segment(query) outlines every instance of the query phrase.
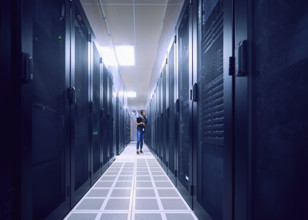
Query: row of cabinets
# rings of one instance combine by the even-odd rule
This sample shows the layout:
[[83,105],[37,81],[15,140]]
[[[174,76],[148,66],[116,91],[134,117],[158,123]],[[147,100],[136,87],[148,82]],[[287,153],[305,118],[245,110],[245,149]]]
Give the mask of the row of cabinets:
[[[302,200],[300,195],[307,189],[302,180],[307,178],[303,164],[308,164],[304,158],[308,152],[301,147],[308,144],[302,132],[302,126],[307,127],[307,101],[301,98],[308,90],[300,88],[303,82],[307,82],[307,74],[304,74],[307,63],[307,56],[301,56],[303,41],[297,42],[295,47],[292,39],[299,39],[305,35],[295,24],[308,24],[303,16],[308,4],[284,3],[272,5],[259,1],[248,2],[235,0],[194,0],[185,2],[175,29],[173,44],[169,50],[151,99],[147,108],[148,126],[146,142],[154,153],[187,202],[200,219],[230,220],[263,219],[305,219],[305,209],[300,205],[296,208],[289,198],[297,204]],[[293,20],[281,20],[284,14],[291,16]],[[293,45],[291,52],[286,45]],[[290,188],[296,188],[296,195]],[[291,61],[285,57],[292,57]]]
[[[16,19],[11,21],[12,28],[16,26],[21,30],[17,33],[21,49],[20,62],[12,60],[18,67],[19,80],[11,84],[13,88],[19,88],[20,93],[14,94],[16,103],[14,107],[18,113],[15,117],[22,120],[15,126],[20,133],[20,142],[15,145],[12,139],[12,152],[1,154],[2,158],[11,158],[12,167],[8,169],[6,178],[13,178],[12,182],[8,181],[10,192],[15,192],[14,199],[7,200],[7,216],[14,216],[13,219],[62,219],[98,179],[118,155],[130,141],[130,116],[124,106],[124,97],[115,96],[113,77],[108,68],[104,65],[92,31],[79,1],[51,0],[49,1],[23,1],[20,10],[8,11],[22,19],[20,24]],[[13,54],[19,47],[14,47],[11,49]],[[11,78],[15,77],[11,71]]]

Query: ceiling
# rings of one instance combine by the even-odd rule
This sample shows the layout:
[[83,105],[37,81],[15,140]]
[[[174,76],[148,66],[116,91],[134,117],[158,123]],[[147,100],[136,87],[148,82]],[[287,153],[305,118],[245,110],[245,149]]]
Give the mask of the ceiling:
[[[183,4],[184,0],[80,0],[96,37],[96,40],[100,46],[107,46],[130,45],[135,46],[135,66],[120,66],[119,69],[122,80],[123,79],[126,91],[136,91],[137,98],[128,98],[128,106],[135,109],[140,109],[145,108],[148,100],[155,85],[165,58],[166,53],[171,41],[174,37],[175,26]],[[105,14],[105,21],[103,16]]]

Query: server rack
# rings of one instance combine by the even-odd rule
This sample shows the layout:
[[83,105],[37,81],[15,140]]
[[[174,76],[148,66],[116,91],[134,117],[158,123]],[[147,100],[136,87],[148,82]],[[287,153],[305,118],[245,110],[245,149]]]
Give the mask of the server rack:
[[178,158],[178,187],[183,196],[189,205],[192,206],[192,196],[191,198],[192,190],[192,123],[192,104],[191,93],[192,77],[191,48],[191,18],[190,20],[191,12],[191,8],[189,4],[183,6],[176,30],[178,43],[177,45],[178,49],[177,53],[178,67],[178,78],[179,76],[178,85],[179,113],[179,125],[178,129],[179,133],[179,137]]
[[121,121],[120,119],[121,115],[121,107],[118,96],[117,98],[116,96],[115,113],[115,132],[116,138],[115,136],[116,151],[116,155],[119,155],[120,151],[121,141],[121,127],[120,129]]
[[173,177],[174,178],[170,178],[174,180],[176,176],[175,177],[176,165],[176,155],[175,153],[177,148],[176,147],[175,138],[176,140],[175,133],[176,128],[175,117],[176,112],[175,103],[176,99],[175,98],[175,75],[174,48],[174,41],[168,55],[168,108],[167,112],[168,116],[168,128],[167,128],[169,132],[167,135],[168,139],[167,145],[169,146],[168,161],[168,166],[169,170],[168,175]]
[[107,79],[107,135],[108,153],[108,161],[112,159],[114,157],[113,138],[113,126],[114,128],[113,121],[113,99],[112,101],[113,93],[113,89],[112,91],[113,86],[113,82],[111,73],[108,70]]
[[[32,216],[31,219],[40,219],[53,216],[62,215],[68,211],[70,206],[70,200],[68,196],[69,174],[69,129],[70,106],[66,99],[67,94],[66,89],[70,86],[67,56],[66,52],[68,48],[66,43],[69,39],[67,27],[67,23],[69,19],[69,13],[66,1],[57,0],[59,1],[35,2],[29,2],[29,6],[33,5],[37,11],[33,18],[33,81],[28,83],[32,88],[32,96],[30,95],[26,98],[32,106],[32,121],[27,126],[32,132],[32,177],[32,191],[32,206],[29,210]],[[44,194],[44,199],[40,198]]]
[[[4,120],[3,124],[9,132],[16,130],[16,136],[10,140],[12,147],[8,150],[1,150],[1,155],[9,159],[0,160],[7,164],[12,164],[4,174],[6,182],[1,189],[5,188],[7,195],[13,196],[7,203],[6,198],[0,200],[9,207],[0,214],[1,218],[7,217],[17,219],[62,219],[108,166],[114,155],[113,139],[108,140],[107,127],[113,128],[112,120],[108,120],[115,109],[112,96],[112,79],[105,66],[101,66],[101,59],[95,42],[95,38],[79,1],[66,1],[62,0],[50,1],[22,1],[16,0],[9,3],[1,2],[1,25],[4,17],[8,16],[5,21],[10,21],[7,26],[1,26],[1,33],[5,33],[4,38],[16,41],[5,49],[13,60],[8,59],[3,66],[5,78],[11,83],[5,83],[3,89],[10,92],[11,100],[1,98],[8,107],[8,114],[13,121]],[[123,128],[129,123],[123,121]],[[11,133],[3,140],[10,139]]]
[[103,129],[102,133],[102,137],[103,153],[103,163],[107,163],[108,161],[108,133],[107,135],[108,130],[108,126],[107,122],[108,118],[108,107],[107,105],[108,101],[107,88],[108,90],[107,83],[108,71],[105,65],[103,65],[103,71],[102,76],[103,74],[102,81],[103,88],[102,95],[102,104],[101,115],[102,113],[101,120],[101,124],[106,125]]
[[112,145],[113,153],[113,158],[116,155],[118,155],[118,137],[119,127],[118,114],[117,116],[119,105],[117,105],[117,99],[116,92],[114,87],[113,85],[112,98],[112,116],[113,134],[113,141]]
[[200,24],[198,35],[199,50],[199,67],[196,82],[198,86],[198,100],[196,113],[199,120],[197,126],[198,133],[196,146],[197,150],[196,166],[197,170],[196,175],[197,187],[196,200],[213,219],[223,219],[223,213],[224,169],[224,153],[223,149],[224,143],[224,69],[223,71],[224,47],[223,43],[224,37],[224,11],[223,0],[218,0],[213,4],[209,1],[200,1],[199,10],[203,12],[202,20],[199,20]]
[[90,32],[85,15],[80,4],[72,3],[72,20],[74,25],[71,26],[71,45],[73,45],[71,55],[71,89],[74,96],[71,107],[71,124],[72,128],[71,133],[72,138],[71,153],[71,180],[72,204],[76,204],[79,200],[86,192],[90,187],[90,143],[89,126],[90,118],[89,106],[90,98],[89,79],[90,75],[89,68],[89,38]]
[[167,128],[165,125],[167,120],[166,111],[166,100],[167,96],[166,91],[166,64],[165,64],[162,70],[162,76],[161,80],[162,84],[162,104],[161,125],[162,137],[161,135],[162,141],[161,147],[162,145],[162,154],[161,152],[162,161],[166,166],[167,164],[167,143],[166,145],[167,139]]
[[100,98],[101,90],[101,61],[97,46],[94,42],[92,45],[92,73],[91,77],[92,89],[92,98],[90,104],[90,111],[92,116],[91,119],[92,124],[91,129],[92,127],[91,134],[91,172],[92,170],[91,179],[91,184],[93,184],[99,177],[102,173],[103,158],[102,157],[103,151],[101,143],[101,139],[100,137],[102,130],[103,126],[100,122],[101,112],[100,113],[101,107],[101,102]]

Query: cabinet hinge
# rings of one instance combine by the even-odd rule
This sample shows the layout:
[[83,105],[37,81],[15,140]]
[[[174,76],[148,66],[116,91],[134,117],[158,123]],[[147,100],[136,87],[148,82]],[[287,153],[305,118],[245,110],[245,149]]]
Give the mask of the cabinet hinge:
[[21,63],[22,61],[21,76],[22,80],[24,83],[28,83],[32,81],[33,79],[33,60],[31,55],[27,53],[22,53],[22,58]]

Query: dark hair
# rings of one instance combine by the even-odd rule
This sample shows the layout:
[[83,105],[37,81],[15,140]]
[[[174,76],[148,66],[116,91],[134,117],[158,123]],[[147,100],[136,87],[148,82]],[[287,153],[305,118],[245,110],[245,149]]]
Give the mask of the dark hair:
[[145,112],[145,110],[141,110],[140,112],[142,116],[143,112]]

